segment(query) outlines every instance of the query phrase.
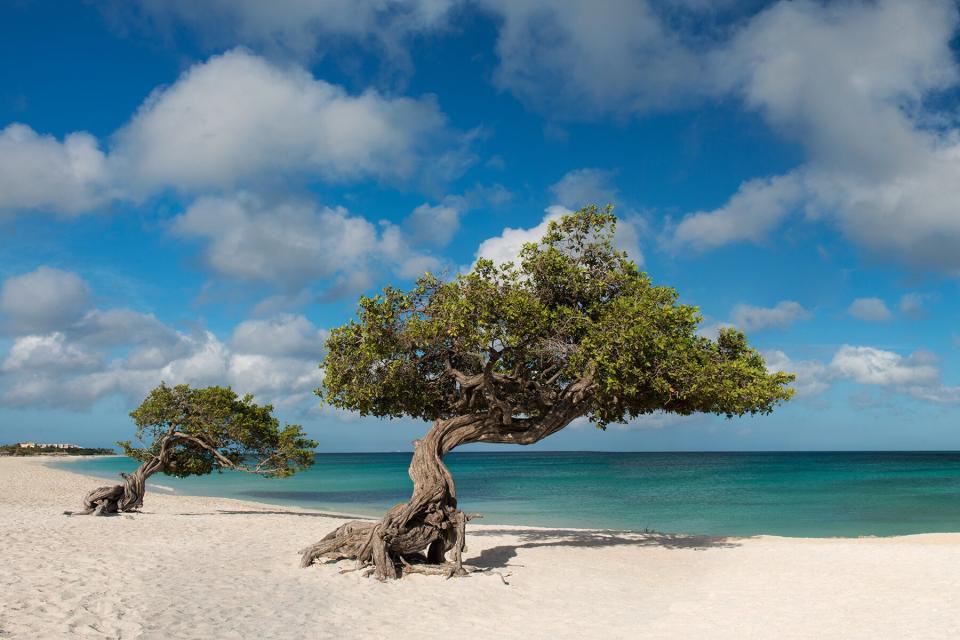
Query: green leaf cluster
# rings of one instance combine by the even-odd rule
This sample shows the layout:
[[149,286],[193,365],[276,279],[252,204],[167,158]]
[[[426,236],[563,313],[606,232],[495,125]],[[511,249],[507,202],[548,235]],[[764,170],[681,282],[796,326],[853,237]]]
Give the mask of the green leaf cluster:
[[447,281],[426,273],[409,292],[387,287],[381,294],[360,299],[357,319],[331,331],[323,366],[324,386],[316,392],[333,406],[366,414],[389,417],[409,416],[430,420],[480,412],[527,419],[544,415],[575,382],[586,390],[580,411],[599,427],[657,411],[685,414],[704,412],[729,416],[769,412],[780,402],[790,398],[792,375],[768,371],[760,354],[749,346],[743,333],[725,328],[714,341],[697,333],[702,319],[697,308],[679,303],[676,290],[655,284],[612,244],[617,221],[610,208],[588,207],[551,223],[541,241],[525,245],[517,262],[498,265],[480,258],[472,271]]
[[229,387],[192,388],[187,385],[168,386],[162,382],[145,399],[139,407],[130,414],[136,425],[136,438],[142,446],[133,446],[130,441],[118,442],[125,454],[142,461],[164,459],[163,473],[179,477],[207,474],[227,468],[250,471],[269,477],[286,477],[313,464],[317,443],[305,436],[300,425],[290,424],[282,426],[272,414],[273,406],[256,404],[251,395],[239,396]]

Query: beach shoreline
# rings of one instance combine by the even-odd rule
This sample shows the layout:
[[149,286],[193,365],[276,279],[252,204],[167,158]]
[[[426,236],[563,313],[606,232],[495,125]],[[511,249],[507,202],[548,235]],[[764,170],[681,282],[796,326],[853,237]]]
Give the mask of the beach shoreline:
[[[169,496],[188,497],[212,500],[221,500],[259,507],[270,506],[286,509],[299,510],[309,513],[315,513],[319,515],[347,520],[372,520],[376,518],[369,514],[351,513],[291,505],[280,502],[272,502],[268,500],[242,499],[211,494],[199,494],[182,492],[173,487],[149,479],[146,484],[148,495],[158,490]],[[45,460],[44,466],[55,471],[61,471],[84,478],[88,482],[93,481],[98,482],[102,485],[108,485],[115,477],[118,484],[120,480],[117,476],[87,474],[70,469],[67,463],[78,462],[84,459],[96,458],[101,456],[77,456],[75,460]],[[122,457],[119,453],[116,457]]]
[[401,620],[404,636],[445,637],[454,623],[463,637],[628,638],[639,634],[674,638],[957,637],[960,623],[954,612],[960,600],[960,580],[953,569],[960,560],[960,534],[926,534],[888,538],[729,538],[470,524],[465,561],[488,571],[462,579],[415,576],[383,584],[350,571],[350,561],[299,569],[297,552],[345,521],[341,517],[312,510],[237,500],[148,492],[143,513],[106,518],[62,515],[103,479],[74,473],[30,458],[0,458],[0,553],[5,570],[0,577],[0,638],[75,637],[122,638],[348,638],[395,637]]
[[[482,524],[483,514],[476,514],[477,519],[471,524],[471,528],[478,526],[506,527],[536,530],[554,530],[561,529],[567,531],[615,533],[647,535],[653,534],[713,538],[747,539],[765,537],[804,540],[839,540],[881,538],[904,538],[916,535],[930,535],[944,532],[926,532],[914,534],[886,535],[813,536],[760,534],[743,535],[731,534],[705,534],[693,532],[668,531],[606,527],[580,527],[572,525],[552,526],[523,523],[499,523],[491,525]],[[301,511],[328,517],[349,520],[376,520],[377,516],[359,511],[349,512],[284,503],[267,499],[246,499],[208,493],[190,493],[179,491],[175,488],[152,480],[147,480],[148,493],[160,491],[169,496],[189,497],[212,500],[223,500],[262,508],[266,506]],[[102,456],[77,456],[72,459],[42,460],[43,466],[58,471],[63,471],[83,478],[88,482],[92,481],[107,485],[114,479],[119,482],[118,476],[83,473],[69,468],[69,463]]]
[[[454,452],[445,461],[456,482],[458,504],[465,512],[482,514],[482,524],[737,536],[834,537],[889,536],[960,531],[960,457],[956,454],[863,453],[801,454],[631,454],[570,454],[525,452]],[[178,478],[156,474],[147,481],[155,490],[182,495],[229,498],[279,506],[294,506],[355,517],[376,518],[410,496],[409,454],[320,454],[312,467],[289,478],[272,480],[230,471],[200,477]],[[116,484],[121,472],[131,473],[140,463],[124,456],[48,461],[51,466],[105,479],[100,484]]]

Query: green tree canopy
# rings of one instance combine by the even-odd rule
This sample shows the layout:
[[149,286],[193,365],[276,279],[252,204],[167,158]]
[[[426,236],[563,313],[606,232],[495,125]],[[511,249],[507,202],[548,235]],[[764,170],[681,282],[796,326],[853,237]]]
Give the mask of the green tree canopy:
[[184,384],[170,387],[163,383],[153,389],[139,407],[130,414],[136,425],[137,446],[128,441],[118,442],[125,454],[140,461],[139,467],[131,474],[121,474],[123,484],[96,488],[84,497],[82,514],[100,515],[138,510],[142,505],[148,478],[157,472],[179,477],[207,474],[227,469],[249,472],[271,478],[288,476],[313,464],[316,442],[306,437],[300,425],[289,424],[282,427],[272,414],[273,406],[256,404],[251,395],[239,396],[229,387],[192,388]]
[[317,443],[305,436],[300,425],[286,425],[282,427],[272,414],[273,406],[255,404],[251,395],[239,396],[229,387],[192,388],[187,385],[168,386],[162,383],[149,394],[139,407],[130,414],[137,426],[136,437],[142,446],[134,446],[128,441],[118,443],[127,455],[144,462],[162,460],[161,472],[178,477],[206,474],[226,468],[253,472],[269,477],[285,477],[312,464]]
[[656,285],[623,253],[612,248],[616,219],[610,207],[603,211],[592,205],[550,224],[541,242],[524,245],[517,262],[499,265],[481,258],[470,273],[445,281],[427,273],[410,292],[387,287],[380,295],[360,299],[359,318],[332,331],[324,364],[324,388],[317,392],[332,405],[364,414],[389,417],[410,416],[433,421],[478,412],[492,417],[507,430],[522,432],[563,404],[564,411],[585,415],[600,428],[656,411],[686,414],[705,412],[729,416],[770,412],[777,403],[791,397],[792,374],[768,372],[761,356],[738,330],[722,329],[715,341],[697,333],[702,318],[696,307],[679,303],[675,289]]
[[[458,508],[453,478],[441,459],[456,447],[473,442],[533,444],[568,426],[575,418],[585,416],[600,428],[659,410],[683,415],[702,412],[731,416],[768,412],[792,395],[790,374],[768,371],[762,358],[738,331],[722,330],[715,341],[697,333],[701,317],[695,307],[679,303],[674,289],[656,285],[623,253],[613,248],[616,219],[610,211],[591,206],[551,223],[542,240],[523,246],[518,262],[499,265],[481,258],[470,272],[448,281],[426,274],[410,292],[387,287],[381,295],[361,298],[358,319],[334,330],[327,343],[323,388],[317,393],[336,407],[376,416],[409,416],[436,422],[416,444],[408,473],[414,484],[411,500],[390,509],[378,523],[350,521],[303,551],[303,566],[322,558],[356,558],[360,564],[372,563],[379,579],[393,578],[412,571],[440,571],[449,576],[466,572],[462,564],[467,516]],[[413,566],[425,557],[432,569]],[[450,566],[437,567],[452,552]]]

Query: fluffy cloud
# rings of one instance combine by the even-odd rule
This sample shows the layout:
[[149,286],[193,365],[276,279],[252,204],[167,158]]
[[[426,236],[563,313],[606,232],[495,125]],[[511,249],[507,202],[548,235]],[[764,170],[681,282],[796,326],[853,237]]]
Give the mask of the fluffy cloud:
[[199,385],[228,384],[241,392],[255,394],[260,400],[300,408],[320,382],[319,364],[328,334],[302,316],[288,315],[240,322],[229,341],[224,342],[208,331],[184,333],[166,325],[152,315],[121,308],[105,309],[90,308],[90,287],[75,274],[42,267],[33,272],[6,280],[0,300],[17,311],[14,339],[6,355],[0,357],[0,406],[87,408],[100,399],[118,394],[132,404],[161,381]]
[[288,357],[272,357],[254,354],[233,354],[228,363],[228,376],[233,386],[283,407],[290,408],[315,403],[316,399],[313,393],[322,383],[322,373],[317,360]]
[[547,208],[545,216],[541,223],[529,229],[506,227],[500,236],[486,239],[479,246],[476,252],[476,258],[485,258],[499,264],[516,260],[521,250],[525,244],[538,241],[545,234],[550,221],[559,219],[567,211],[561,206]]
[[920,400],[936,404],[953,405],[960,404],[960,386],[949,386],[937,384],[939,385],[917,385],[909,387],[905,390],[908,394]]
[[830,364],[830,369],[837,375],[861,384],[885,385],[912,385],[933,383],[939,379],[939,371],[936,365],[936,360],[929,354],[921,351],[905,358],[896,353],[871,347],[843,345],[835,354]]
[[595,168],[586,168],[567,172],[560,181],[551,186],[550,190],[558,204],[573,209],[577,209],[585,205],[594,204],[601,206],[615,202],[617,198],[618,191],[613,182],[614,172]]
[[107,202],[109,194],[106,157],[93,136],[85,133],[74,133],[65,137],[62,142],[51,136],[42,136],[26,125],[13,123],[0,131],[0,212],[33,209],[50,210],[66,214],[75,214],[95,208]]
[[851,239],[871,251],[896,257],[916,267],[960,271],[960,255],[954,250],[960,240],[960,219],[954,214],[960,206],[960,132],[923,102],[932,94],[955,85],[960,75],[949,43],[959,23],[956,5],[942,0],[923,0],[912,3],[885,1],[826,4],[803,2],[780,2],[748,21],[728,44],[710,54],[710,67],[719,92],[740,95],[747,106],[760,112],[776,130],[800,143],[807,150],[807,164],[786,175],[748,182],[721,208],[689,214],[671,232],[670,242],[705,249],[736,241],[760,241],[789,214],[802,211],[808,218],[829,220]]
[[853,301],[847,311],[849,315],[858,319],[870,322],[884,322],[890,320],[892,316],[884,301],[878,298],[860,298]]
[[[153,387],[163,381],[172,384],[186,383],[196,385],[228,384],[241,393],[251,393],[261,401],[300,409],[321,381],[318,355],[322,348],[322,333],[311,326],[303,333],[316,335],[316,340],[304,343],[302,352],[284,355],[246,352],[242,343],[235,346],[227,345],[209,331],[195,335],[177,334],[181,349],[167,352],[165,357],[146,364],[135,350],[125,357],[104,352],[90,352],[82,342],[69,343],[63,333],[18,337],[0,368],[0,403],[6,406],[81,409],[87,408],[102,398],[119,395],[129,404],[137,402]],[[289,321],[280,318],[276,325],[281,326]],[[270,350],[269,346],[260,345],[259,350]],[[157,353],[165,351],[162,346],[156,348]]]
[[[943,88],[956,81],[957,75],[949,43],[957,23],[956,9],[948,1],[922,0],[907,5],[896,0],[857,2],[824,5],[807,1],[778,3],[754,18],[739,31],[730,45],[715,53],[712,70],[724,87],[740,93],[748,105],[761,111],[775,127],[804,143],[818,160],[840,168],[898,171],[925,150],[916,146],[922,142],[902,106],[922,98],[928,91]],[[908,152],[908,157],[898,157],[890,151]]]
[[32,272],[8,278],[0,290],[0,311],[4,314],[11,329],[17,331],[46,331],[52,329],[62,328],[78,319],[86,309],[89,302],[90,292],[88,285],[77,274],[43,266]]
[[666,243],[674,248],[686,246],[701,250],[711,249],[736,241],[760,242],[799,204],[802,194],[801,183],[797,175],[791,174],[769,179],[754,179],[743,184],[735,195],[721,208],[710,211],[699,211],[688,214],[676,225],[668,228]]
[[187,0],[141,0],[137,3],[141,14],[160,23],[169,22],[171,18],[183,23],[200,32],[203,41],[213,45],[232,46],[238,43],[286,52],[305,57],[323,53],[346,38],[379,47],[395,63],[405,67],[409,62],[404,43],[410,36],[443,28],[455,0],[278,0],[268,3],[257,0],[213,0],[200,4]]
[[233,50],[190,68],[171,87],[156,91],[117,136],[117,146],[111,155],[116,172],[147,191],[166,186],[187,190],[231,187],[254,180],[291,175],[315,176],[332,182],[370,177],[389,180],[403,180],[412,176],[440,138],[452,139],[443,115],[433,99],[387,98],[371,90],[359,95],[350,95],[341,87],[316,79],[300,67],[280,67],[242,50]]
[[428,162],[431,170],[424,182],[440,182],[458,176],[474,159],[468,148],[473,135],[451,131],[434,98],[389,97],[372,90],[355,95],[338,86],[313,77],[301,67],[278,65],[238,48],[192,66],[171,86],[158,88],[140,107],[128,123],[113,135],[110,150],[102,151],[94,137],[79,131],[59,141],[17,123],[0,131],[0,212],[37,209],[73,214],[94,210],[116,198],[139,199],[169,188],[189,193],[230,188],[239,184],[273,186],[278,180],[321,180],[334,183],[367,179],[397,183],[415,179]]
[[460,227],[460,217],[464,210],[460,203],[453,201],[448,201],[442,204],[432,205],[425,203],[417,207],[404,221],[404,226],[413,242],[439,246],[447,246]]
[[460,195],[449,195],[443,198],[436,204],[424,203],[420,205],[403,221],[402,226],[406,238],[411,244],[444,247],[449,243],[460,229],[461,219],[469,210],[484,207],[498,207],[512,199],[512,193],[500,184],[486,185],[477,184]]
[[69,327],[71,335],[94,347],[108,347],[122,344],[133,345],[171,346],[177,342],[177,333],[152,315],[140,313],[129,309],[92,309],[84,314],[83,318]]
[[[516,260],[524,244],[539,241],[547,231],[549,223],[573,212],[565,207],[556,205],[546,208],[546,215],[538,225],[530,228],[505,228],[501,235],[484,240],[477,249],[475,257],[489,259],[498,264]],[[613,243],[618,250],[624,251],[639,265],[643,265],[643,256],[639,244],[640,232],[638,220],[622,219],[618,221]]]
[[251,194],[240,193],[229,196],[200,198],[175,220],[172,227],[174,233],[184,238],[197,238],[205,241],[204,258],[210,268],[221,275],[244,280],[267,282],[291,291],[317,280],[336,280],[335,288],[350,292],[367,287],[377,269],[386,267],[404,277],[414,277],[439,266],[436,258],[415,252],[396,226],[385,224],[378,227],[361,217],[351,215],[343,208],[319,208],[308,201],[287,201],[271,203]]
[[734,326],[748,333],[769,328],[784,328],[798,321],[810,318],[811,314],[798,303],[794,301],[782,301],[771,308],[765,308],[742,304],[735,306],[731,313],[731,320]]
[[674,105],[702,91],[702,59],[687,46],[682,35],[670,28],[654,5],[642,0],[607,0],[600,12],[594,2],[581,0],[559,3],[542,0],[483,0],[478,4],[497,17],[501,25],[496,46],[499,62],[493,78],[498,86],[513,93],[526,104],[553,117],[578,119],[607,114],[621,115]]
[[703,93],[702,60],[684,40],[704,40],[703,29],[698,37],[686,37],[671,25],[705,12],[715,13],[731,3],[699,0],[665,3],[659,0],[607,0],[601,12],[588,0],[434,0],[282,0],[268,6],[256,0],[215,0],[198,5],[188,0],[140,0],[140,12],[161,25],[172,20],[198,31],[205,42],[228,47],[239,43],[303,57],[325,53],[345,42],[378,49],[380,63],[410,73],[409,40],[448,28],[454,16],[466,15],[464,10],[475,9],[492,17],[498,28],[496,51],[499,62],[494,74],[495,83],[534,108],[556,117],[579,118],[599,114],[623,114],[675,104],[686,96]]
[[960,402],[960,388],[943,385],[937,358],[929,352],[919,351],[906,357],[894,352],[867,346],[842,345],[827,363],[812,361],[793,361],[782,351],[767,351],[763,353],[770,371],[796,372],[797,378],[794,386],[799,396],[808,396],[823,392],[835,381],[848,381],[863,385],[878,386],[924,401],[945,404]]
[[302,357],[318,359],[324,354],[323,346],[329,334],[326,330],[318,329],[302,315],[291,315],[287,314],[271,319],[248,320],[238,325],[234,330],[230,344],[233,350],[241,353],[270,356]]
[[373,254],[379,238],[375,226],[361,217],[352,217],[343,209],[318,209],[307,201],[267,204],[255,195],[242,193],[229,197],[208,197],[199,199],[173,221],[173,232],[181,237],[200,238],[209,242],[203,254],[209,266],[218,273],[243,279],[300,283],[309,280],[329,277],[342,267],[351,268],[358,257]]
[[[958,8],[948,0],[822,3],[805,0],[775,2],[755,15],[745,15],[758,5],[710,1],[614,0],[599,11],[587,0],[559,3],[546,0],[362,0],[284,1],[282,11],[251,1],[204,3],[143,1],[147,15],[187,24],[220,41],[314,52],[332,41],[374,42],[399,55],[409,37],[446,27],[465,4],[493,17],[497,30],[495,83],[554,118],[620,117],[700,99],[735,98],[762,115],[773,129],[806,149],[806,162],[790,173],[747,180],[725,204],[689,213],[666,230],[670,246],[709,249],[736,241],[761,242],[791,214],[826,221],[866,249],[924,268],[960,273],[960,216],[960,133],[951,115],[936,111],[938,93],[956,86],[960,74],[950,44],[958,25]],[[158,90],[116,136],[114,148],[105,156],[91,137],[79,133],[59,142],[21,127],[5,130],[0,148],[1,187],[0,208],[51,208],[71,213],[95,208],[113,193],[108,185],[121,185],[135,196],[168,187],[189,191],[230,188],[299,175],[333,181],[362,179],[407,180],[425,165],[452,176],[471,160],[432,99],[393,98],[373,91],[356,95],[312,77],[300,67],[276,65],[243,50],[233,50],[190,68],[173,86]],[[604,195],[595,176],[584,173],[557,187],[561,202]],[[442,245],[450,234],[440,231],[430,241]],[[453,221],[452,210],[436,211]]]
[[902,295],[899,304],[900,311],[908,317],[916,319],[925,316],[927,311],[925,306],[927,302],[933,300],[936,296],[933,294],[912,292]]
[[69,371],[96,368],[100,363],[100,357],[87,351],[82,345],[66,343],[66,337],[61,331],[46,335],[30,335],[17,338],[12,345],[8,354],[0,367],[0,371],[7,373],[11,372],[64,370]]
[[796,378],[792,386],[798,397],[812,396],[824,392],[829,386],[828,381],[831,377],[826,366],[820,362],[808,360],[796,361],[788,357],[783,351],[775,350],[762,352],[769,372],[776,372],[781,371],[795,374]]

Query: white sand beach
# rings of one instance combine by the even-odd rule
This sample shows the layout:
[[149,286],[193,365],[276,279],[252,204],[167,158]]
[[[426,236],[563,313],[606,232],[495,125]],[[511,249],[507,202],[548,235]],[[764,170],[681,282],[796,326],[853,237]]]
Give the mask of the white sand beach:
[[338,570],[352,566],[349,562],[299,569],[297,551],[339,525],[343,520],[312,511],[230,500],[178,496],[159,491],[148,492],[143,513],[104,518],[64,516],[63,510],[76,509],[83,494],[104,481],[47,467],[38,459],[0,457],[0,638],[525,638],[960,638],[960,534],[934,534],[893,538],[825,539],[756,538],[728,539],[482,525],[469,526],[467,562],[504,574],[485,573],[459,579],[415,575],[389,584]]

